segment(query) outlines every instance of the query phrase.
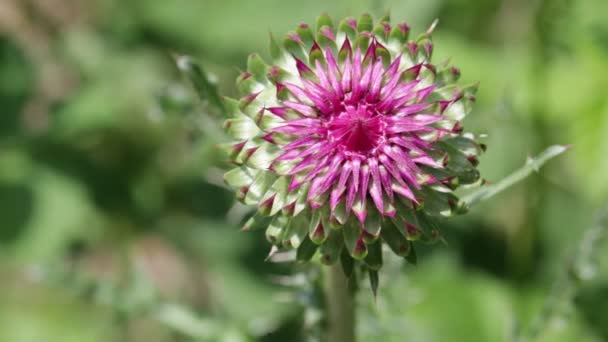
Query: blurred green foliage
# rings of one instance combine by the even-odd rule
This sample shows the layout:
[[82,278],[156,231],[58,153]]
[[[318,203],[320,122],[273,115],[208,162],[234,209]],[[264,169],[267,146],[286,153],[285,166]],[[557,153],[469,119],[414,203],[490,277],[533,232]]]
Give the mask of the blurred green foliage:
[[[216,146],[223,138],[207,103],[198,101],[175,67],[173,55],[186,52],[201,61],[223,94],[235,94],[234,80],[248,53],[257,51],[268,57],[268,32],[279,35],[325,11],[335,18],[369,12],[379,16],[389,9],[393,21],[406,21],[419,33],[438,17],[441,23],[435,32],[436,58],[451,58],[467,81],[481,81],[477,106],[465,123],[473,131],[487,134],[488,153],[481,159],[481,171],[489,181],[498,181],[548,144],[573,144],[572,150],[529,179],[442,228],[449,245],[436,245],[420,250],[416,269],[394,261],[393,272],[385,272],[376,304],[368,292],[360,291],[359,332],[362,341],[506,341],[529,329],[559,275],[567,271],[567,261],[608,193],[608,52],[608,2],[601,0],[393,0],[319,1],[92,0],[84,2],[65,0],[3,0],[0,9],[0,280],[0,341],[260,341],[313,340],[319,330],[321,301],[315,286],[295,276],[290,265],[264,262],[268,249],[262,235],[237,231],[248,209],[234,204],[233,195],[222,187],[221,170],[224,160]],[[608,253],[597,245],[592,280],[577,283],[571,301],[539,332],[538,341],[602,341],[607,339]],[[312,272],[299,265],[298,272]]]

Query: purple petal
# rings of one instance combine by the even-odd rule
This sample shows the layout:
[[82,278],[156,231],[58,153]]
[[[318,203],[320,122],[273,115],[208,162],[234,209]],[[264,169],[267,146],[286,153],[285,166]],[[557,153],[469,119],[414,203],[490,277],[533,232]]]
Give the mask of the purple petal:
[[359,81],[360,88],[362,92],[366,92],[364,91],[370,88],[369,87],[372,75],[374,66],[374,63],[369,62],[371,63],[368,63],[363,72],[363,76],[361,78],[360,83]]
[[314,110],[311,106],[303,104],[298,102],[288,101],[283,101],[283,105],[286,107],[306,116],[311,117],[317,116]]
[[418,113],[426,109],[432,105],[429,103],[417,103],[419,104],[410,105],[402,107],[397,110],[395,114],[404,115],[408,115]]
[[[384,88],[381,94],[381,99],[388,100],[410,94],[412,91],[420,82],[419,80],[415,80],[407,83],[402,83],[398,84],[389,90],[388,87],[385,92]],[[398,73],[396,77],[396,83],[402,75],[402,73]]]
[[361,51],[358,46],[354,54],[354,58],[352,64],[352,77],[351,81],[352,89],[352,99],[359,99],[360,86],[361,74],[362,70]]
[[391,185],[394,192],[403,196],[417,203],[419,203],[418,202],[413,193],[409,188],[408,186],[403,186],[395,183]]
[[326,57],[328,66],[328,71],[330,82],[333,88],[336,92],[337,97],[342,98],[344,94],[342,87],[338,79],[340,75],[339,67],[338,66],[331,50],[329,47],[326,47],[325,52]]
[[379,212],[382,213],[384,207],[379,169],[377,160],[374,158],[369,158],[368,163],[371,173],[372,183],[370,187],[370,194],[375,205]]
[[325,26],[321,28],[320,33],[327,38],[332,41],[335,41],[335,36],[333,31],[330,27],[326,26]]
[[370,173],[369,166],[365,165],[363,165],[361,169],[361,183],[359,195],[362,202],[365,202],[367,196]]
[[297,139],[283,146],[282,145],[282,149],[288,150],[301,147],[310,145],[316,142],[317,142],[318,138],[313,136],[306,136]]
[[297,33],[293,32],[288,34],[289,39],[290,39],[300,44],[303,44],[303,42],[301,38]]
[[370,83],[370,89],[367,98],[369,102],[375,102],[379,94],[381,86],[383,73],[382,72],[383,65],[380,57],[374,65],[374,66]]
[[378,156],[380,163],[385,167],[397,183],[403,186],[405,186],[405,182],[402,178],[400,172],[396,167],[392,161],[386,156],[386,155],[382,154]]
[[287,111],[287,108],[285,107],[271,107],[267,108],[264,108],[269,111],[273,114],[283,119],[284,119]]
[[347,18],[346,21],[348,25],[356,31],[357,31],[357,23],[356,19],[352,18]]
[[443,166],[439,163],[427,155],[423,155],[414,158],[411,160],[415,163],[430,166],[436,168],[443,168]]
[[385,167],[381,165],[380,164],[379,169],[380,177],[383,188],[391,202],[393,201],[393,192],[392,192],[390,176]]
[[[275,159],[276,161],[291,160],[303,158],[312,154],[317,153],[321,151],[325,144],[321,142],[318,142],[302,150],[298,150],[296,149],[287,151],[283,154]],[[291,172],[290,170],[290,174],[292,174]]]
[[331,193],[330,200],[330,208],[333,213],[342,196],[346,189],[346,183],[349,177],[352,170],[352,161],[347,161],[342,167],[340,177],[338,183],[334,188]]
[[411,160],[409,155],[397,147],[387,147],[383,150],[388,156],[396,162],[401,175],[405,177],[408,182],[409,183],[417,188],[420,187],[414,175],[420,171]]
[[327,95],[328,94],[333,93],[333,89],[329,81],[328,76],[325,70],[318,59],[316,60],[315,61],[315,65],[316,73],[319,79],[320,83],[320,84],[324,89]]
[[348,189],[346,206],[347,214],[350,210],[354,202],[359,185],[360,171],[360,161],[357,159],[353,160],[352,179],[349,185]]
[[433,85],[429,86],[419,90],[417,93],[417,97],[418,101],[422,102],[423,101],[436,89],[436,85]]
[[339,152],[333,159],[326,173],[325,173],[323,181],[320,187],[320,193],[326,192],[337,177],[340,174],[339,169],[344,159],[343,155]]
[[[328,113],[331,109],[323,99],[322,97],[317,95],[313,92],[304,89],[291,83],[286,82],[284,85],[289,91],[291,93],[301,102],[306,101],[304,100],[308,99],[313,102],[313,104],[323,112]],[[315,88],[309,87],[310,90]],[[309,83],[315,83],[311,82],[307,81]]]
[[376,58],[376,48],[377,48],[375,40],[373,41],[372,41],[368,48],[364,57],[363,60],[364,64],[367,61],[374,61]]
[[307,77],[314,76],[314,72],[303,62],[299,59],[297,57],[293,56],[296,62],[296,67],[301,77]]

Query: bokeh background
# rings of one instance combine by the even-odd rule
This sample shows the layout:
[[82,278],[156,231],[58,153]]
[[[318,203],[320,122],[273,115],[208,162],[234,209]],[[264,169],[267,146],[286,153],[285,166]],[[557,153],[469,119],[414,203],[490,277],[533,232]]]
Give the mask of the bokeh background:
[[323,327],[322,302],[317,285],[304,276],[314,270],[282,263],[263,262],[269,249],[262,234],[238,232],[247,209],[237,205],[221,181],[223,158],[214,145],[223,139],[209,107],[196,100],[171,57],[182,52],[199,59],[222,94],[235,94],[234,80],[250,52],[267,53],[268,31],[280,35],[326,11],[335,19],[366,12],[379,16],[390,10],[392,21],[408,21],[414,33],[424,31],[436,17],[441,21],[434,35],[436,61],[448,58],[461,69],[464,81],[481,81],[476,106],[464,127],[487,135],[488,152],[481,158],[481,171],[490,182],[498,181],[550,144],[572,144],[572,149],[523,182],[442,227],[448,244],[420,248],[417,266],[389,263],[376,301],[364,287],[359,293],[359,335],[363,341],[508,341],[526,335],[542,341],[608,341],[608,253],[593,225],[608,194],[608,2],[604,0],[340,0],[333,1],[233,0],[1,0],[0,15],[0,341],[313,341]]

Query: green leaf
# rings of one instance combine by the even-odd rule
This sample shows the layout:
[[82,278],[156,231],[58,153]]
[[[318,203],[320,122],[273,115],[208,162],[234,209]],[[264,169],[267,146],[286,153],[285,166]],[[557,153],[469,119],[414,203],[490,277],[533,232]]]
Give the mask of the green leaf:
[[352,257],[358,260],[361,260],[366,257],[367,253],[367,249],[365,244],[361,238],[361,230],[359,227],[359,223],[351,221],[343,226],[342,229],[344,237],[344,241],[345,245],[349,252]]
[[[264,141],[265,142],[260,143],[256,149],[247,160],[247,165],[260,170],[267,170],[270,166],[274,160],[281,152],[277,146]],[[280,178],[285,178],[284,176]]]
[[357,29],[360,33],[365,31],[370,32],[372,32],[373,26],[373,20],[369,14],[364,14],[362,15],[361,15],[357,23]]
[[265,171],[258,171],[258,174],[250,185],[246,195],[243,201],[244,204],[249,205],[253,205],[259,203],[263,196],[273,183],[277,177],[271,172]]
[[235,139],[242,140],[250,139],[258,136],[261,132],[259,128],[253,120],[247,116],[241,114],[234,118],[229,119],[224,122],[224,127],[226,131],[229,135]]
[[257,230],[265,228],[267,228],[271,221],[272,221],[272,217],[262,215],[262,214],[258,212],[249,218],[241,229],[243,231],[250,231]]
[[248,186],[253,182],[255,176],[258,171],[245,166],[240,166],[242,167],[235,168],[229,171],[224,174],[224,179],[227,184],[233,188],[237,188],[241,187]]
[[317,18],[316,29],[318,32],[323,26],[327,26],[333,29],[334,27],[333,21],[332,21],[331,17],[327,14],[323,14]]
[[378,240],[378,241],[367,245],[368,253],[364,260],[368,267],[373,270],[379,270],[382,266],[383,262],[382,253],[382,242]]
[[368,214],[365,221],[363,228],[369,235],[365,237],[365,242],[370,242],[374,241],[379,237],[381,229],[382,217],[380,213],[377,210],[373,203],[368,200],[367,209],[368,207]]
[[310,240],[307,236],[308,230],[308,216],[304,212],[299,215],[291,219],[288,231],[283,240],[283,245],[287,248],[297,248],[301,245],[304,240]]
[[189,78],[197,92],[201,100],[208,100],[213,105],[217,107],[223,113],[225,113],[225,107],[215,85],[211,83],[204,69],[198,64],[193,61],[191,57],[187,56],[178,56],[176,59],[176,63],[179,70],[185,74]]
[[310,260],[314,255],[318,248],[318,245],[314,243],[307,237],[306,236],[299,246],[296,253],[296,260],[302,262],[306,262]]
[[311,50],[310,49],[313,45],[314,40],[314,35],[312,31],[308,25],[304,24],[298,26],[296,30],[296,32],[300,38],[303,42],[307,50]]
[[271,56],[273,60],[276,60],[281,57],[282,53],[282,50],[280,46],[277,42],[272,33],[269,34],[270,38],[270,46],[269,48]]
[[276,214],[286,205],[286,201],[287,193],[289,182],[286,177],[279,177],[273,184],[271,188],[274,193],[276,194],[274,198],[272,207],[270,212],[271,216]]
[[266,75],[268,70],[268,66],[266,64],[258,54],[254,53],[249,56],[247,63],[247,71],[252,74],[255,80],[261,83],[266,83],[267,81]]
[[409,242],[406,238],[395,226],[391,220],[386,220],[382,227],[381,234],[382,238],[393,251],[396,254],[400,256],[407,256],[410,250],[410,246]]
[[155,317],[161,323],[187,336],[211,340],[216,339],[221,332],[223,328],[219,322],[209,319],[199,317],[185,307],[174,304],[164,304],[158,308]]
[[286,216],[279,215],[272,220],[270,224],[266,230],[266,237],[268,241],[274,245],[279,244],[282,239],[284,233],[287,229],[288,220]]
[[340,257],[341,265],[344,273],[347,278],[351,278],[353,274],[354,270],[354,260],[346,250],[342,250]]
[[471,207],[490,198],[522,180],[535,171],[537,171],[549,160],[563,153],[569,149],[569,146],[557,145],[553,145],[548,148],[539,155],[537,157],[528,159],[525,165],[500,181],[491,185],[487,185],[471,193],[466,195],[461,198],[461,205],[468,207]]
[[327,218],[328,212],[325,206],[321,208],[313,211],[309,225],[309,236],[312,241],[317,244],[321,244],[328,238],[329,234],[329,226]]
[[412,242],[410,242],[410,251],[405,258],[407,262],[408,262],[413,265],[417,265],[417,255],[414,246]]
[[[341,32],[346,34],[351,43],[356,39],[357,33],[355,29],[349,25],[348,21],[354,19],[352,18],[345,18],[340,22],[338,30]],[[341,57],[340,61],[342,62],[344,58],[344,56],[339,56]]]
[[327,240],[320,246],[321,256],[322,254],[321,260],[323,264],[329,265],[334,264],[338,259],[342,250],[343,244],[342,232],[339,230],[330,230],[330,234]]
[[379,271],[370,269],[368,273],[369,273],[369,277],[370,285],[374,298],[378,297],[377,296],[377,292],[379,285],[379,277],[378,272]]

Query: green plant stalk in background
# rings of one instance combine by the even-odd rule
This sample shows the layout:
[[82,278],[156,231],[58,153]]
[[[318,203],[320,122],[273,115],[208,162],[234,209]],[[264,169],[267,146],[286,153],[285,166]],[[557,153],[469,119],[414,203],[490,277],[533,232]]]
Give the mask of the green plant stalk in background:
[[592,279],[597,273],[596,257],[599,250],[599,245],[606,237],[608,229],[608,205],[605,205],[598,213],[593,225],[585,231],[573,254],[568,258],[565,264],[546,299],[543,307],[533,321],[529,329],[522,334],[514,336],[516,340],[524,342],[537,340],[553,321],[563,316],[565,312],[580,288],[584,283]]
[[356,320],[355,299],[355,291],[349,287],[349,279],[347,279],[342,268],[339,264],[335,264],[324,268],[324,288],[327,311],[327,335],[328,341],[335,342],[344,342],[355,341]]

